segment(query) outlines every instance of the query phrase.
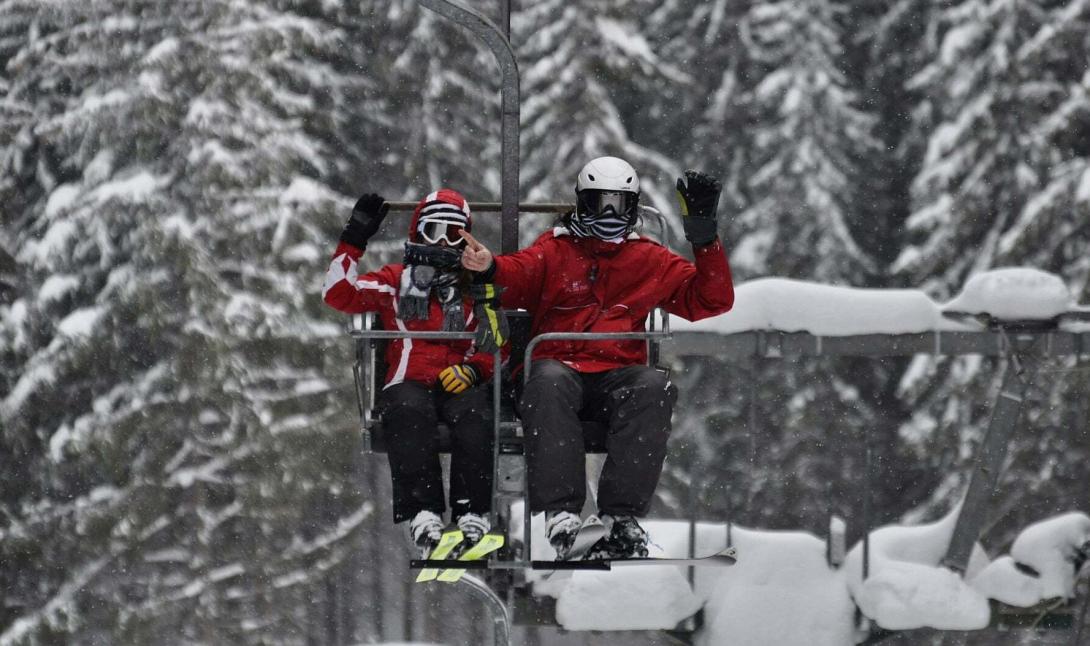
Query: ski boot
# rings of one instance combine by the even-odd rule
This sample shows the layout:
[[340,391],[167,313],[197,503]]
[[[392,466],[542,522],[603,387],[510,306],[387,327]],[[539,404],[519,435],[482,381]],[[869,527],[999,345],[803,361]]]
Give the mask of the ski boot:
[[602,515],[601,519],[608,529],[608,534],[599,540],[587,553],[585,560],[610,560],[647,557],[649,541],[647,533],[639,524],[634,516],[616,516]]
[[420,552],[421,558],[426,559],[438,544],[444,531],[444,524],[441,517],[434,512],[427,510],[422,510],[415,515],[410,522],[409,529],[410,538],[415,546]]
[[583,523],[579,515],[567,511],[547,512],[546,531],[546,537],[556,552],[558,560],[565,560],[570,552]]
[[456,522],[457,526],[463,533],[463,541],[462,545],[467,548],[477,544],[485,534],[490,531],[491,525],[488,517],[472,513],[465,513],[457,518]]

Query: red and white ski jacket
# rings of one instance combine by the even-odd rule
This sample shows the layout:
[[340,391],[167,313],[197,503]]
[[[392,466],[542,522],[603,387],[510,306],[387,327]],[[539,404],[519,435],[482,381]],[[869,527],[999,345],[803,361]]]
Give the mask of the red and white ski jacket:
[[[707,318],[730,310],[735,299],[729,263],[719,240],[694,250],[695,264],[652,240],[633,234],[620,243],[572,236],[562,227],[543,234],[531,247],[509,254],[496,256],[493,282],[507,288],[501,299],[505,308],[525,308],[532,316],[532,335],[551,332],[643,332],[649,314],[656,306],[691,321]],[[544,341],[535,348],[533,359],[556,359],[581,372],[598,372],[647,362],[646,343],[641,340],[617,341]]]
[[[322,297],[329,306],[346,313],[377,312],[385,329],[407,331],[440,331],[443,318],[442,306],[434,295],[430,298],[428,319],[407,321],[398,320],[398,293],[403,265],[397,264],[387,265],[376,271],[358,275],[358,262],[364,251],[342,241],[337,247],[325,278]],[[417,339],[391,339],[387,347],[386,358],[388,366],[386,387],[406,380],[432,385],[436,382],[439,372],[453,364],[469,364],[478,370],[482,382],[489,379],[493,373],[493,358],[491,354],[477,353],[471,340],[442,341]],[[466,330],[471,331],[477,328],[471,301],[463,298],[463,308],[466,318]]]

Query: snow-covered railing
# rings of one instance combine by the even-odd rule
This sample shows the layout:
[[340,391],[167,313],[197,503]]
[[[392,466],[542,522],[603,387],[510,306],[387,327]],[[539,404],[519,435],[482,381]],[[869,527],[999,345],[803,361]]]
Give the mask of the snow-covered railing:
[[1061,278],[1034,269],[1015,268],[990,271],[971,278],[959,297],[940,305],[920,290],[851,288],[778,278],[757,279],[737,286],[734,309],[723,315],[693,323],[674,316],[670,324],[675,336],[662,350],[672,356],[717,356],[727,358],[776,358],[788,356],[901,356],[917,354],[978,354],[996,356],[1008,354],[1016,341],[1037,356],[1064,356],[1090,354],[1090,308],[1074,304]]
[[988,429],[974,457],[969,487],[942,564],[960,575],[967,571],[973,545],[986,519],[1010,441],[1041,358],[1090,354],[1090,308],[1075,304],[1062,278],[1033,268],[1005,268],[974,275],[956,298],[941,305],[919,290],[903,289],[884,290],[847,288],[776,278],[756,280],[737,287],[734,310],[720,316],[693,323],[675,317],[671,322],[674,338],[661,349],[665,356],[713,356],[730,359],[814,356],[900,356],[920,354],[976,354],[1007,357],[1002,367],[1003,383]]

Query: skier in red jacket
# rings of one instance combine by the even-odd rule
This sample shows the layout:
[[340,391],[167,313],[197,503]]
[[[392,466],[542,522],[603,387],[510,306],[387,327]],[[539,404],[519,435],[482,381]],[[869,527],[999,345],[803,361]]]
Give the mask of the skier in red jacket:
[[[466,544],[473,544],[490,529],[493,436],[489,388],[484,385],[493,375],[493,348],[503,343],[480,343],[463,340],[394,339],[387,346],[386,359],[389,367],[380,400],[393,484],[394,523],[410,520],[410,537],[426,556],[442,536],[445,506],[436,427],[440,419],[450,425],[452,439],[450,499],[453,520],[463,532]],[[343,231],[325,278],[323,296],[326,304],[345,313],[378,312],[384,329],[407,331],[473,330],[488,304],[470,299],[470,277],[459,264],[464,241],[459,234],[472,228],[471,213],[466,199],[454,190],[440,189],[421,200],[415,209],[410,226],[404,264],[392,264],[358,276],[358,264],[369,238],[377,232],[390,206],[375,193],[360,197]]]
[[[603,157],[590,161],[579,173],[576,184],[577,208],[564,218],[564,225],[542,235],[530,248],[497,257],[466,233],[469,246],[462,256],[463,266],[479,273],[477,279],[503,287],[502,306],[529,310],[533,335],[551,332],[643,332],[648,315],[656,306],[692,321],[729,311],[734,299],[729,265],[717,235],[716,214],[720,190],[719,182],[703,173],[687,171],[677,184],[686,236],[693,246],[695,264],[632,231],[638,219],[639,179],[635,170],[621,158]],[[531,511],[547,513],[546,534],[561,559],[567,557],[583,521],[579,515],[585,500],[584,449],[580,418],[599,420],[608,425],[607,459],[598,485],[598,509],[608,534],[587,553],[586,558],[618,558],[647,555],[647,535],[635,519],[647,513],[663,466],[676,390],[664,372],[648,366],[644,341],[544,341],[535,348],[530,376],[518,405],[525,429]]]

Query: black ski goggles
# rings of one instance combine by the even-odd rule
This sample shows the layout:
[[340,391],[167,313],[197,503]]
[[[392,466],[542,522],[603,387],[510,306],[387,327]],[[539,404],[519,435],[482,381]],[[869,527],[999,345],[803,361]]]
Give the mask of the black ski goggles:
[[623,191],[607,191],[596,189],[585,189],[577,193],[578,203],[578,213],[593,218],[597,218],[610,215],[620,216],[628,220],[635,218],[639,197],[638,193]]

